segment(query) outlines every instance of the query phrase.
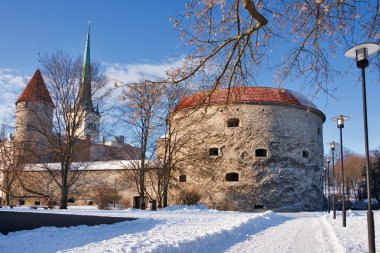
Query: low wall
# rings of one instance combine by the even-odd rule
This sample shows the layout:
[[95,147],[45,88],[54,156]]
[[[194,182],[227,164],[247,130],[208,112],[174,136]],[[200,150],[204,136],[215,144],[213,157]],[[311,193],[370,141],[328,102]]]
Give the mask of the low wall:
[[47,226],[62,227],[66,227],[82,225],[86,225],[91,226],[103,224],[111,224],[119,222],[135,220],[135,218],[113,217],[80,215],[64,214],[43,213],[31,212],[3,211],[0,211],[0,233],[5,234],[12,232],[23,230],[28,230]]

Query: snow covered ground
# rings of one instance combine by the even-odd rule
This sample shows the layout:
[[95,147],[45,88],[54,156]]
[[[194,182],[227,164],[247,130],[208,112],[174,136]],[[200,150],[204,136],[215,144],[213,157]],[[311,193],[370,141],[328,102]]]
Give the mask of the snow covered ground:
[[[76,208],[67,210],[32,210],[38,212],[45,212],[132,217],[140,218],[134,221],[117,223],[112,225],[84,226],[65,228],[46,227],[27,231],[12,232],[7,235],[0,235],[0,252],[137,252],[257,252],[261,253],[282,252],[301,253],[312,252],[368,252],[366,218],[366,211],[348,211],[346,228],[342,227],[341,217],[339,212],[336,220],[324,212],[300,213],[276,213],[269,211],[262,213],[227,212],[212,210],[208,210],[202,206],[172,206],[157,212],[133,210],[120,210],[102,211],[87,207]],[[376,248],[380,253],[380,212],[375,210]],[[19,209],[15,211],[26,211]]]

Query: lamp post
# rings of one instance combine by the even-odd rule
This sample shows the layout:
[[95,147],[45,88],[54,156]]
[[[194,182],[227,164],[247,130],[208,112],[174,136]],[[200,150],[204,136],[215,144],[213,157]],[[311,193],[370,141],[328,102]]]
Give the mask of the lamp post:
[[332,182],[333,188],[332,199],[333,215],[333,219],[336,219],[336,213],[335,196],[335,177],[334,160],[335,143],[336,144],[333,140],[330,144],[331,151],[332,155]]
[[327,187],[328,203],[327,207],[328,209],[328,213],[330,213],[330,208],[331,210],[330,205],[330,181],[329,170],[330,160],[331,159],[327,158]]
[[351,119],[349,118],[351,117],[341,115],[334,117],[331,119],[337,122],[337,127],[339,128],[340,132],[340,153],[341,167],[342,187],[342,217],[343,227],[346,227],[346,216],[345,197],[345,192],[344,173],[344,162],[343,151],[342,132],[342,128],[344,128],[344,121]]
[[357,63],[357,67],[361,69],[362,79],[362,88],[363,108],[364,124],[365,146],[366,164],[367,184],[368,202],[367,223],[368,229],[368,233],[369,253],[375,253],[375,240],[374,221],[372,209],[371,204],[371,179],[369,165],[369,158],[368,135],[367,113],[366,96],[366,89],[365,72],[365,68],[369,66],[368,56],[377,52],[380,50],[380,45],[373,43],[367,43],[358,45],[350,49],[345,52],[345,56],[349,58],[355,58]]
[[328,203],[327,186],[327,170],[325,166],[323,170],[324,172],[324,176],[323,174],[324,182],[323,186],[324,190],[323,192],[324,198],[324,209],[327,213],[328,209]]

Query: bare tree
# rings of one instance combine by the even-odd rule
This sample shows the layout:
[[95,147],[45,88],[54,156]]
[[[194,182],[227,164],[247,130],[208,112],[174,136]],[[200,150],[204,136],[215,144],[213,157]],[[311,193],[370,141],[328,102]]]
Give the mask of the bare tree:
[[5,136],[4,123],[1,128],[0,145],[0,189],[5,195],[5,201],[6,205],[11,205],[11,199],[14,195],[13,188],[19,176],[19,174],[23,171],[25,164],[23,153],[19,144],[14,142],[12,137],[6,138]]
[[[92,119],[88,115],[99,113],[92,108],[89,108],[87,99],[91,99],[91,95],[98,94],[98,97],[107,94],[106,83],[106,78],[100,70],[99,65],[93,64],[89,67],[89,74],[83,76],[84,72],[80,58],[74,58],[69,55],[62,52],[56,52],[42,58],[43,73],[55,108],[46,107],[46,112],[41,114],[41,109],[35,110],[36,118],[36,122],[32,130],[42,137],[42,141],[38,143],[42,148],[29,151],[48,173],[61,191],[60,204],[61,209],[67,208],[69,190],[91,163],[91,144],[93,140],[90,136],[85,136],[84,132],[88,127],[93,125]],[[90,83],[90,95],[83,91],[83,82]],[[51,124],[46,124],[50,117]],[[59,164],[53,164],[50,162],[56,162]]]
[[123,92],[119,109],[119,119],[126,123],[126,126],[129,128],[130,136],[133,141],[140,149],[139,153],[134,152],[131,154],[132,159],[131,164],[133,168],[125,170],[127,177],[135,182],[140,198],[140,208],[145,210],[145,201],[144,199],[146,194],[150,197],[146,190],[145,177],[148,170],[152,165],[150,164],[154,155],[154,133],[158,126],[161,113],[160,111],[161,95],[160,87],[151,83],[146,83],[142,82],[140,83],[130,84]]
[[[170,72],[170,78],[164,82],[175,83],[196,81],[205,87],[215,89],[222,85],[252,85],[255,81],[259,70],[268,67],[274,67],[276,80],[280,84],[290,78],[303,78],[305,86],[316,92],[322,91],[330,94],[333,89],[331,80],[339,73],[331,63],[337,48],[346,49],[356,44],[369,41],[380,42],[379,0],[350,0],[346,1],[336,0],[300,0],[290,1],[278,0],[274,1],[230,0],[189,0],[186,4],[187,11],[183,14],[173,18],[174,27],[180,33],[188,54],[182,66]],[[277,52],[275,56],[270,54],[273,49]]]
[[173,173],[176,169],[177,163],[179,163],[180,159],[177,155],[181,148],[184,142],[185,136],[180,134],[181,128],[177,125],[175,128],[172,123],[172,113],[174,113],[175,107],[186,94],[189,90],[179,85],[166,84],[163,88],[163,104],[165,115],[162,119],[163,128],[165,135],[156,141],[157,148],[157,158],[161,163],[160,169],[157,176],[158,206],[159,208],[168,206],[168,193],[170,184],[173,178]]
[[377,149],[372,151],[371,152],[371,162],[370,166],[371,172],[370,170],[372,180],[371,185],[372,196],[376,199],[379,204],[380,202],[380,148]]

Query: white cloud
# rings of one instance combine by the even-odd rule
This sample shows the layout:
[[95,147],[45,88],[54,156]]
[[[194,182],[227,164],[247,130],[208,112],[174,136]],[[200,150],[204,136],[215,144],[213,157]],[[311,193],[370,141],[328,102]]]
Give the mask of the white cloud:
[[[123,83],[127,83],[136,82],[142,79],[157,80],[166,77],[166,72],[181,65],[183,62],[183,58],[177,59],[169,59],[159,63],[145,63],[125,64],[104,62],[105,72],[110,81],[110,86],[113,88],[115,82],[119,81]],[[14,125],[15,115],[15,103],[25,87],[28,80],[30,80],[30,76],[24,76],[20,75],[14,70],[10,68],[0,68],[0,123],[4,120],[10,125]],[[113,93],[103,101],[104,105],[100,107],[107,107],[108,102],[114,104],[116,98],[117,100],[122,91],[121,89],[115,89]]]
[[[123,84],[134,83],[143,80],[157,81],[166,77],[166,72],[183,64],[184,58],[180,58],[178,59],[170,59],[157,63],[139,63],[129,64],[113,63],[103,62],[102,64],[105,68],[105,73],[109,80],[109,88],[112,89],[112,93],[101,101],[100,109],[110,108],[116,104],[125,87]],[[126,135],[125,129],[124,129],[113,115],[103,115],[102,120],[105,125],[109,126],[113,126],[111,131],[115,134],[121,134]]]
[[178,67],[183,63],[183,58],[177,59],[169,59],[160,63],[153,64],[141,63],[129,64],[111,63],[105,62],[101,63],[105,66],[105,73],[109,80],[109,84],[108,88],[113,91],[102,102],[104,107],[109,107],[115,104],[115,101],[119,100],[120,95],[121,95],[126,84],[137,82],[142,80],[146,80],[157,81],[166,77],[166,73],[171,70]]
[[8,68],[0,68],[0,123],[4,120],[10,125],[14,125],[15,107],[15,102],[25,86],[25,79],[28,77],[17,75],[16,71]]
[[136,82],[142,79],[158,79],[166,77],[166,72],[181,65],[183,63],[183,59],[169,59],[160,63],[154,64],[143,64],[145,63],[137,64],[131,64],[109,63],[103,63],[106,67],[106,74],[111,80],[116,81],[116,80],[121,82],[126,83]]

